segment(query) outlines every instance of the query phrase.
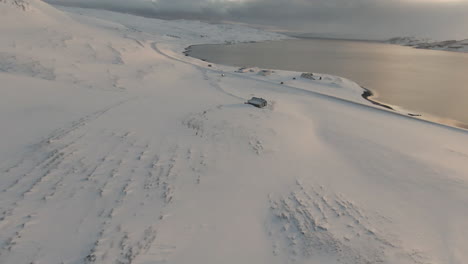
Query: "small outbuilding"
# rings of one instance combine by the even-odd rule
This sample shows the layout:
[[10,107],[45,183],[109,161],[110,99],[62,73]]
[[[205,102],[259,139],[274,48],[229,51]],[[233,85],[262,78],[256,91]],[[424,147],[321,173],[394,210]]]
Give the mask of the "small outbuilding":
[[273,72],[274,74],[274,71],[268,70],[262,70],[258,72],[258,75],[263,76],[270,76]]
[[249,100],[245,103],[248,104],[249,104],[259,108],[263,108],[267,106],[267,101],[265,99],[256,97],[251,97],[253,98]]
[[303,73],[302,72],[301,77],[307,79],[316,80],[314,74],[312,73]]

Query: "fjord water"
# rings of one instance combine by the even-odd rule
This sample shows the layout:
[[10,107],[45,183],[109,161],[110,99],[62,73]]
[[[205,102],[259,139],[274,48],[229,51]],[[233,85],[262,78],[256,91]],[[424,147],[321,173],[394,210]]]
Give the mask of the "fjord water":
[[348,78],[373,91],[375,95],[374,99],[387,104],[399,106],[411,112],[430,116],[437,121],[466,128],[468,123],[468,54],[442,51],[425,50],[373,42],[340,40],[310,39],[296,39],[292,40],[276,41],[258,43],[245,43],[229,45],[202,45],[190,47],[190,56],[206,60],[215,63],[236,66],[256,67],[304,72],[326,73]]

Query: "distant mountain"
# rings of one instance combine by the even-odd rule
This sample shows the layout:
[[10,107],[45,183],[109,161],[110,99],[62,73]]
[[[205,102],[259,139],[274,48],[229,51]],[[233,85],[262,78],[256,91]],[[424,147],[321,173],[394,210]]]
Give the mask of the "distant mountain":
[[371,39],[364,37],[357,36],[353,34],[345,34],[323,33],[310,33],[288,32],[278,32],[288,36],[297,38],[306,39],[329,39],[344,40],[348,40],[369,41],[376,41],[375,39]]
[[20,9],[24,11],[28,10],[30,7],[30,5],[28,1],[24,0],[0,0],[0,4],[7,4],[12,5],[19,8]]
[[[0,16],[1,20],[0,31],[2,34],[8,34],[8,32],[13,31],[12,34],[25,34],[20,30],[24,30],[27,32],[34,28],[42,30],[48,27],[52,24],[61,24],[70,19],[67,15],[46,3],[41,0],[0,0]],[[15,27],[9,26],[10,25],[15,25]]]
[[407,46],[413,46],[411,47],[417,46],[424,43],[428,43],[432,41],[431,40],[427,38],[419,38],[412,36],[408,36],[406,37],[395,37],[390,39],[385,42],[387,43],[400,45]]
[[422,43],[416,46],[416,48],[426,49],[441,50],[451,51],[462,52],[468,52],[468,39],[464,39],[466,40],[461,40],[459,41],[455,40],[451,40],[438,42],[426,43]]
[[384,41],[387,43],[413,47],[416,48],[423,49],[440,50],[460,52],[468,52],[468,39],[462,40],[455,40],[439,41],[439,42],[428,39],[423,38],[411,37],[397,37]]

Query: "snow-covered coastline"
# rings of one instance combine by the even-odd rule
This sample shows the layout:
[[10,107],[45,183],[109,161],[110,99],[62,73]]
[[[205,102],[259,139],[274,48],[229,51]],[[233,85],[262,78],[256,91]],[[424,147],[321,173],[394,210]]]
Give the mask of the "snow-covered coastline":
[[428,39],[413,37],[396,37],[385,41],[386,43],[412,47],[420,49],[440,50],[444,51],[461,52],[468,52],[468,39],[460,40],[435,41]]
[[[278,71],[264,73],[259,68],[236,72],[236,68],[208,63],[183,55],[184,48],[196,44],[275,40],[285,36],[234,25],[214,25],[193,21],[166,21],[98,10],[67,8],[56,9],[40,1],[2,0],[0,4],[0,117],[0,263],[312,263],[464,263],[468,258],[468,168],[468,135],[465,131],[416,119],[375,106],[362,98],[362,88],[350,80],[321,73],[318,80],[301,78],[301,73]],[[270,103],[266,109],[258,109],[243,103],[252,96],[265,97]]]

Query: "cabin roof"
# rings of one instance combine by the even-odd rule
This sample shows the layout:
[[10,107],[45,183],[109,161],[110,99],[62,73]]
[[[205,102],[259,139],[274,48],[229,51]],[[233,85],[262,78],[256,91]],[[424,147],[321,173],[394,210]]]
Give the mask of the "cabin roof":
[[265,99],[256,97],[252,97],[251,99],[247,101],[247,103],[261,108],[266,106],[267,105],[267,101]]

